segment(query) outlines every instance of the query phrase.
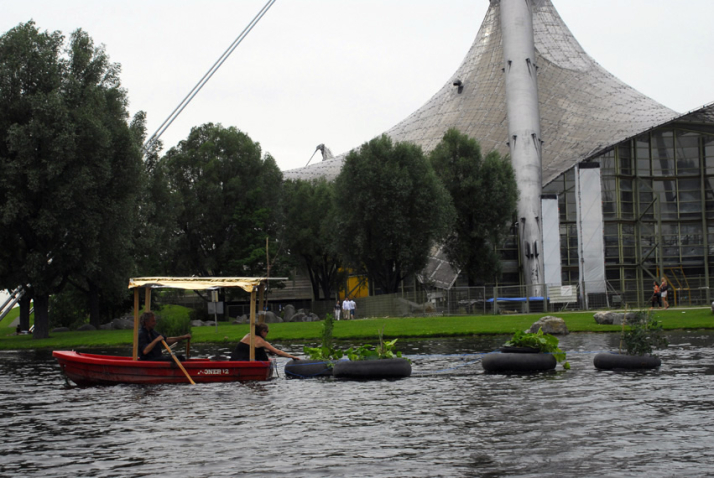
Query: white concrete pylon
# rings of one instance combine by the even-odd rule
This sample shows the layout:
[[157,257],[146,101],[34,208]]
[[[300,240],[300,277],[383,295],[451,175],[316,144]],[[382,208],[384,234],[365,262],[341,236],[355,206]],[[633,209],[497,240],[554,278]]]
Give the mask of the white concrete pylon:
[[[537,71],[534,41],[532,8],[530,0],[501,0],[500,17],[503,43],[504,75],[508,124],[508,144],[519,190],[518,215],[518,227],[520,246],[520,255],[525,285],[543,284],[544,277],[541,200],[542,176],[540,117],[538,98]],[[540,290],[529,290],[526,294],[540,296]]]

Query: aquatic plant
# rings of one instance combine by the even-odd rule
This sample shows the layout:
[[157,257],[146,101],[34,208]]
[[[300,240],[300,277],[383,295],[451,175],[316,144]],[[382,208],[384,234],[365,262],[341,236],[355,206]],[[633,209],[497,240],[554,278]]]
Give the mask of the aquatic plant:
[[668,347],[668,341],[663,334],[663,327],[661,322],[655,320],[650,312],[641,311],[637,312],[634,318],[627,321],[628,329],[623,326],[622,339],[627,354],[640,356],[649,354],[656,356],[651,352],[655,349]]
[[304,347],[303,352],[310,357],[311,360],[338,360],[344,356],[344,352],[334,348],[332,343],[333,339],[332,333],[334,325],[334,319],[331,313],[327,313],[320,332],[321,342],[321,347]]
[[570,364],[566,360],[566,354],[558,347],[559,343],[558,338],[550,334],[544,334],[540,327],[537,333],[529,333],[521,331],[515,332],[512,338],[503,345],[507,347],[528,347],[537,349],[543,353],[551,353],[558,363],[562,363],[564,369],[570,369]]
[[303,350],[305,354],[309,356],[311,360],[338,360],[346,356],[352,361],[398,358],[402,357],[401,351],[393,351],[398,338],[387,342],[383,340],[383,327],[379,332],[379,344],[375,346],[373,345],[362,345],[358,347],[351,347],[344,352],[333,347],[332,340],[333,318],[331,314],[327,314],[321,332],[321,347],[304,347]]
[[346,354],[349,359],[353,361],[358,360],[370,360],[383,359],[402,358],[401,352],[393,350],[398,339],[387,341],[383,341],[383,333],[384,327],[379,332],[379,346],[363,345],[356,348],[351,348],[346,351]]

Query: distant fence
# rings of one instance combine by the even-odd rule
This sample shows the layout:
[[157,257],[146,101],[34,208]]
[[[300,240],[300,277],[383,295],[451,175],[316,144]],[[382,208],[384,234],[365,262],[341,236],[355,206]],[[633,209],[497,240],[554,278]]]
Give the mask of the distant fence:
[[[632,308],[649,307],[652,294],[652,281],[643,280],[639,287],[636,281],[627,281],[623,284],[604,281],[557,285],[544,284],[525,286],[483,287],[455,287],[449,290],[422,291],[382,295],[357,299],[356,318],[373,317],[394,317],[440,315],[477,315],[531,313],[554,313],[568,311]],[[670,283],[668,298],[670,306],[695,306],[710,305],[711,299],[703,278],[689,278],[687,285]],[[628,289],[619,291],[619,285],[624,285]]]
[[[355,299],[355,318],[380,317],[398,317],[444,315],[448,316],[465,315],[482,315],[528,313],[554,313],[568,311],[649,307],[652,294],[652,279],[641,280],[585,282],[560,285],[543,284],[526,286],[454,287],[449,290],[421,290],[359,298]],[[668,299],[670,306],[709,306],[713,297],[703,277],[689,277],[685,280],[670,280]],[[285,300],[280,302],[268,301],[267,308],[279,315],[286,304],[315,313],[321,318],[334,310],[334,301]],[[227,311],[230,319],[249,313],[249,303],[228,303]],[[206,307],[205,302],[196,296],[183,298],[181,304],[191,307]]]

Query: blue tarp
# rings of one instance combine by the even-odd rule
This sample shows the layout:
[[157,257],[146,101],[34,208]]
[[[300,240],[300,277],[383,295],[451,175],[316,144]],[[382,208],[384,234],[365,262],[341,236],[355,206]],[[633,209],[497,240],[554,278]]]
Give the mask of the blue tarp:
[[[516,302],[537,301],[543,301],[545,297],[528,297],[530,298],[522,297],[518,297],[516,298],[497,298],[497,301],[502,302]],[[485,301],[488,302],[492,302],[495,300],[492,298]]]

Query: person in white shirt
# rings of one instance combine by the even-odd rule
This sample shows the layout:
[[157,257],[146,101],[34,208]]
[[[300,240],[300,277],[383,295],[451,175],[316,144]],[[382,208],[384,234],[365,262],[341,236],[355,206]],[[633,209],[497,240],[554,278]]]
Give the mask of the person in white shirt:
[[353,319],[355,318],[355,312],[356,302],[355,304],[354,300],[350,299],[349,303],[350,313],[350,318]]
[[344,312],[344,317],[346,320],[350,318],[350,313],[349,304],[350,302],[349,297],[345,297],[345,300],[343,301],[342,308]]

